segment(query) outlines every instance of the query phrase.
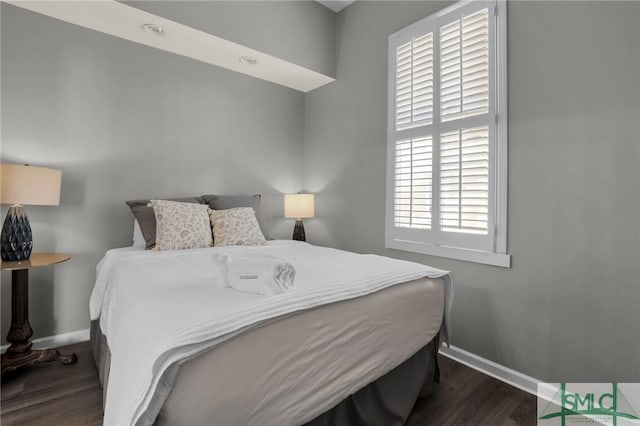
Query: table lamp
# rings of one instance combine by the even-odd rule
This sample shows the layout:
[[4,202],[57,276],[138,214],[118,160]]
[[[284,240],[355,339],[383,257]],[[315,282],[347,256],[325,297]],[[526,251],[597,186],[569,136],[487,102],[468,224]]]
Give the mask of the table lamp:
[[61,170],[24,165],[8,164],[0,164],[0,203],[12,205],[9,209],[0,234],[1,252],[2,261],[17,261],[29,259],[33,245],[31,228],[23,205],[42,205],[55,206],[59,205],[61,182]]
[[293,234],[293,240],[306,241],[306,237],[302,219],[307,218],[313,218],[315,215],[315,203],[314,194],[285,194],[284,199],[284,208],[285,218],[291,218],[296,219]]

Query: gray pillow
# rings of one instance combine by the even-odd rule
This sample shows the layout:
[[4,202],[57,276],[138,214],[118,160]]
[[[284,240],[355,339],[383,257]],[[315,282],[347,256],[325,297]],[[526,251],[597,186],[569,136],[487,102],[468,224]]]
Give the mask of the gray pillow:
[[260,208],[261,198],[261,194],[249,195],[212,195],[202,195],[201,197],[204,203],[209,205],[210,208],[214,210],[222,210],[240,207],[252,207],[255,212],[257,220],[263,234],[266,236],[264,224]]
[[[153,208],[149,205],[150,201],[149,199],[143,199],[139,200],[126,201],[140,227],[143,236],[145,240],[145,249],[152,249],[156,243],[156,221]],[[169,201],[183,202],[199,204],[204,204],[202,197],[188,197],[186,198],[180,198],[166,199]]]

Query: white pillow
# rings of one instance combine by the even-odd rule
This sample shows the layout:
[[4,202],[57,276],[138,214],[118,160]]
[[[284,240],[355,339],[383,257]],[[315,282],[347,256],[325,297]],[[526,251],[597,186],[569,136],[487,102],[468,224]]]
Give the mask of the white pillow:
[[145,249],[146,247],[146,242],[141,231],[140,225],[136,219],[134,219],[133,236],[133,246],[131,247]]
[[213,245],[211,227],[208,214],[208,206],[203,204],[186,203],[161,200],[151,200],[156,220],[156,247],[152,250],[177,250],[209,247]]
[[266,244],[266,240],[261,230],[256,218],[255,211],[250,207],[241,207],[222,210],[215,210],[209,209],[209,215],[213,231],[214,246],[226,246],[241,245],[245,246],[254,245],[262,245]]

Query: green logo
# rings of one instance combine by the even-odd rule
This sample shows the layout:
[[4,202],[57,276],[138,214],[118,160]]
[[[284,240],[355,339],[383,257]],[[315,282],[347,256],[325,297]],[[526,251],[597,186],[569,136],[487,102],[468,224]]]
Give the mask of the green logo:
[[[633,424],[640,424],[640,418],[632,405],[638,407],[638,399],[632,400],[635,404],[630,403],[626,394],[622,392],[618,383],[606,384],[569,384],[570,390],[566,383],[561,383],[554,395],[547,401],[539,400],[539,425],[552,425],[583,424],[587,423],[609,425],[613,426]],[[638,390],[640,389],[640,384],[628,384]],[[546,401],[546,406],[540,411],[541,405]],[[634,392],[637,398],[639,392]],[[539,385],[539,399],[541,394]]]

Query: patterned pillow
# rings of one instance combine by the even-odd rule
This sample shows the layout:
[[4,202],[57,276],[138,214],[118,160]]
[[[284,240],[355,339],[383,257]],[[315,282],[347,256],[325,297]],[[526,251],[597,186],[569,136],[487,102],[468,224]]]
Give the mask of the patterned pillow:
[[265,238],[259,227],[253,208],[247,207],[242,207],[223,210],[215,210],[209,209],[210,220],[213,228],[213,237],[215,246],[247,245],[262,245],[266,244]]
[[207,210],[209,209],[207,205],[159,200],[151,200],[156,220],[156,246],[153,250],[176,250],[208,247],[212,246],[212,234]]

